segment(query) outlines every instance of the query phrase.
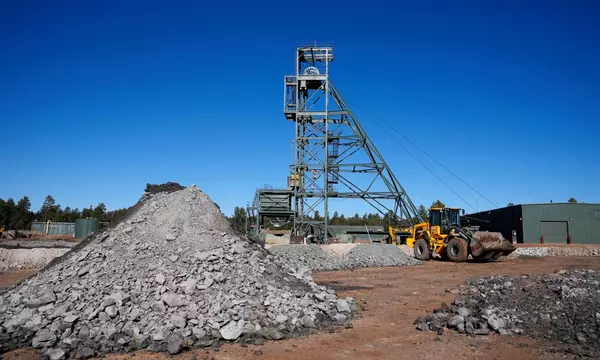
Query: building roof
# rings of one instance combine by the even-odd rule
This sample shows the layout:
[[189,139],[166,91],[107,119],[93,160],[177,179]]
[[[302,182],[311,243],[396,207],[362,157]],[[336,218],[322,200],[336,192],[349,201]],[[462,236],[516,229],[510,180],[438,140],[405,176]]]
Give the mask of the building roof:
[[577,206],[581,205],[588,206],[596,206],[596,207],[600,206],[600,203],[595,203],[573,202],[553,202],[551,203],[543,203],[521,204],[517,204],[509,206],[501,207],[494,209],[489,209],[476,212],[467,214],[464,215],[467,216],[478,214],[485,213],[492,211],[500,210],[514,207],[519,206],[539,206],[560,205]]
[[600,205],[600,203],[595,203],[575,202],[552,202],[550,203],[542,203],[522,204],[517,204],[520,205],[526,206],[537,205],[592,205],[596,206]]

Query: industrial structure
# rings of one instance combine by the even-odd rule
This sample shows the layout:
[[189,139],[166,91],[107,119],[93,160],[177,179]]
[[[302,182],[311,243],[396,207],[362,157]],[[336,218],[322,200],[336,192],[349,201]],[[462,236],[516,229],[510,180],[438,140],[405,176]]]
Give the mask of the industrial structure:
[[506,207],[467,215],[462,218],[463,225],[477,225],[483,230],[502,232],[503,237],[515,243],[536,244],[600,244],[600,204],[574,203],[547,203],[545,204],[525,204]]
[[248,227],[256,235],[267,220],[277,228],[292,222],[292,235],[307,238],[313,238],[318,242],[326,242],[330,236],[328,229],[330,204],[333,199],[363,199],[381,214],[390,216],[399,221],[413,222],[418,211],[406,193],[404,189],[332,82],[330,76],[330,70],[334,57],[333,48],[329,46],[307,46],[296,48],[295,74],[284,77],[284,102],[283,111],[286,119],[293,122],[295,131],[294,142],[294,162],[291,166],[286,189],[265,188],[257,190],[254,200],[247,208],[251,222]]
[[[294,124],[294,162],[290,167],[287,189],[274,189],[269,187],[257,190],[254,200],[247,208],[249,221],[247,229],[255,235],[262,235],[266,221],[280,230],[291,223],[290,243],[304,242],[327,243],[332,238],[342,239],[339,235],[333,236],[329,229],[329,211],[331,201],[339,199],[362,199],[386,218],[391,230],[392,224],[401,226],[399,239],[415,249],[415,257],[422,260],[438,257],[460,262],[466,261],[469,256],[482,261],[494,260],[515,250],[514,246],[503,238],[499,232],[479,232],[477,227],[460,227],[459,208],[432,208],[431,212],[438,215],[424,220],[404,189],[332,82],[330,76],[330,67],[334,59],[333,48],[329,46],[307,46],[296,48],[295,74],[284,77],[284,98],[283,111],[285,118]],[[395,229],[388,238],[383,230],[380,235],[393,243],[398,243]],[[362,229],[357,232],[342,234],[346,238],[354,239],[363,233]],[[367,229],[366,236],[372,233]]]

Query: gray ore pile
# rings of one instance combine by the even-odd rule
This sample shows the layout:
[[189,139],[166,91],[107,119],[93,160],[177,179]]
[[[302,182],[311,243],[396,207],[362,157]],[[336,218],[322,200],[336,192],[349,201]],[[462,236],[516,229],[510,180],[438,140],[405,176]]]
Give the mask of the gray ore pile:
[[333,251],[327,251],[316,245],[282,245],[274,246],[269,249],[273,254],[283,262],[293,267],[306,267],[316,271],[329,271],[369,267],[404,266],[410,266],[419,264],[422,262],[406,255],[401,249],[394,245],[386,244],[358,244],[351,249],[346,253],[340,254]]
[[414,323],[418,330],[443,333],[445,328],[454,329],[461,333],[472,335],[488,335],[491,331],[506,335],[521,334],[544,340],[551,340],[547,344],[553,351],[562,351],[578,356],[600,357],[600,275],[593,270],[562,270],[554,274],[533,276],[492,276],[472,280],[459,288],[459,293],[451,306],[445,305],[424,317],[418,318]]
[[356,306],[352,298],[338,299],[334,291],[311,281],[306,270],[290,271],[259,245],[242,236],[236,235],[229,223],[209,197],[193,186],[178,191],[178,187],[168,186],[164,188],[152,188],[117,226],[100,232],[87,239],[85,243],[51,264],[45,269],[0,296],[0,353],[18,347],[33,346],[52,359],[71,358],[88,358],[99,354],[140,349],[176,353],[185,348],[213,346],[224,340],[248,343],[261,343],[266,339],[279,339],[350,321]]

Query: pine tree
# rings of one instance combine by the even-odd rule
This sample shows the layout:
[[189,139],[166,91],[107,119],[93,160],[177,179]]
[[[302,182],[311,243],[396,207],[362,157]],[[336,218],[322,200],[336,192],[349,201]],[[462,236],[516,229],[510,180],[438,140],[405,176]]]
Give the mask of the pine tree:
[[339,215],[337,211],[335,211],[332,218],[330,219],[330,223],[333,225],[339,225]]
[[240,232],[245,233],[246,228],[246,224],[247,214],[244,208],[235,206],[234,211],[232,218],[230,219],[232,226],[235,230]]
[[434,202],[433,202],[431,207],[446,207],[446,205],[438,199]]
[[421,218],[421,221],[428,221],[428,210],[426,209],[424,205],[420,205],[418,209],[418,212]]
[[104,203],[99,203],[94,209],[92,213],[92,216],[96,219],[100,221],[105,221],[105,219],[106,207]]
[[40,210],[41,215],[43,220],[45,221],[49,220],[53,221],[56,215],[56,203],[54,198],[50,195],[48,195],[45,199],[45,200]]

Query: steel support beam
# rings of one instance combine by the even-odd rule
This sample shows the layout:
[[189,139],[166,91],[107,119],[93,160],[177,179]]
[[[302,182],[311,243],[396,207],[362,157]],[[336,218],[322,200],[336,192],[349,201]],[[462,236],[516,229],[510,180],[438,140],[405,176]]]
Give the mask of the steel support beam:
[[296,48],[296,75],[285,77],[284,94],[284,112],[287,119],[295,122],[294,162],[290,167],[292,175],[296,180],[292,185],[294,222],[293,231],[296,235],[307,235],[318,226],[323,228],[322,234],[327,234],[327,227],[329,219],[329,198],[362,199],[383,215],[390,212],[399,218],[406,217],[411,223],[418,212],[402,186],[353,113],[344,101],[330,79],[329,72],[330,64],[333,60],[333,48],[328,46],[308,46]]

